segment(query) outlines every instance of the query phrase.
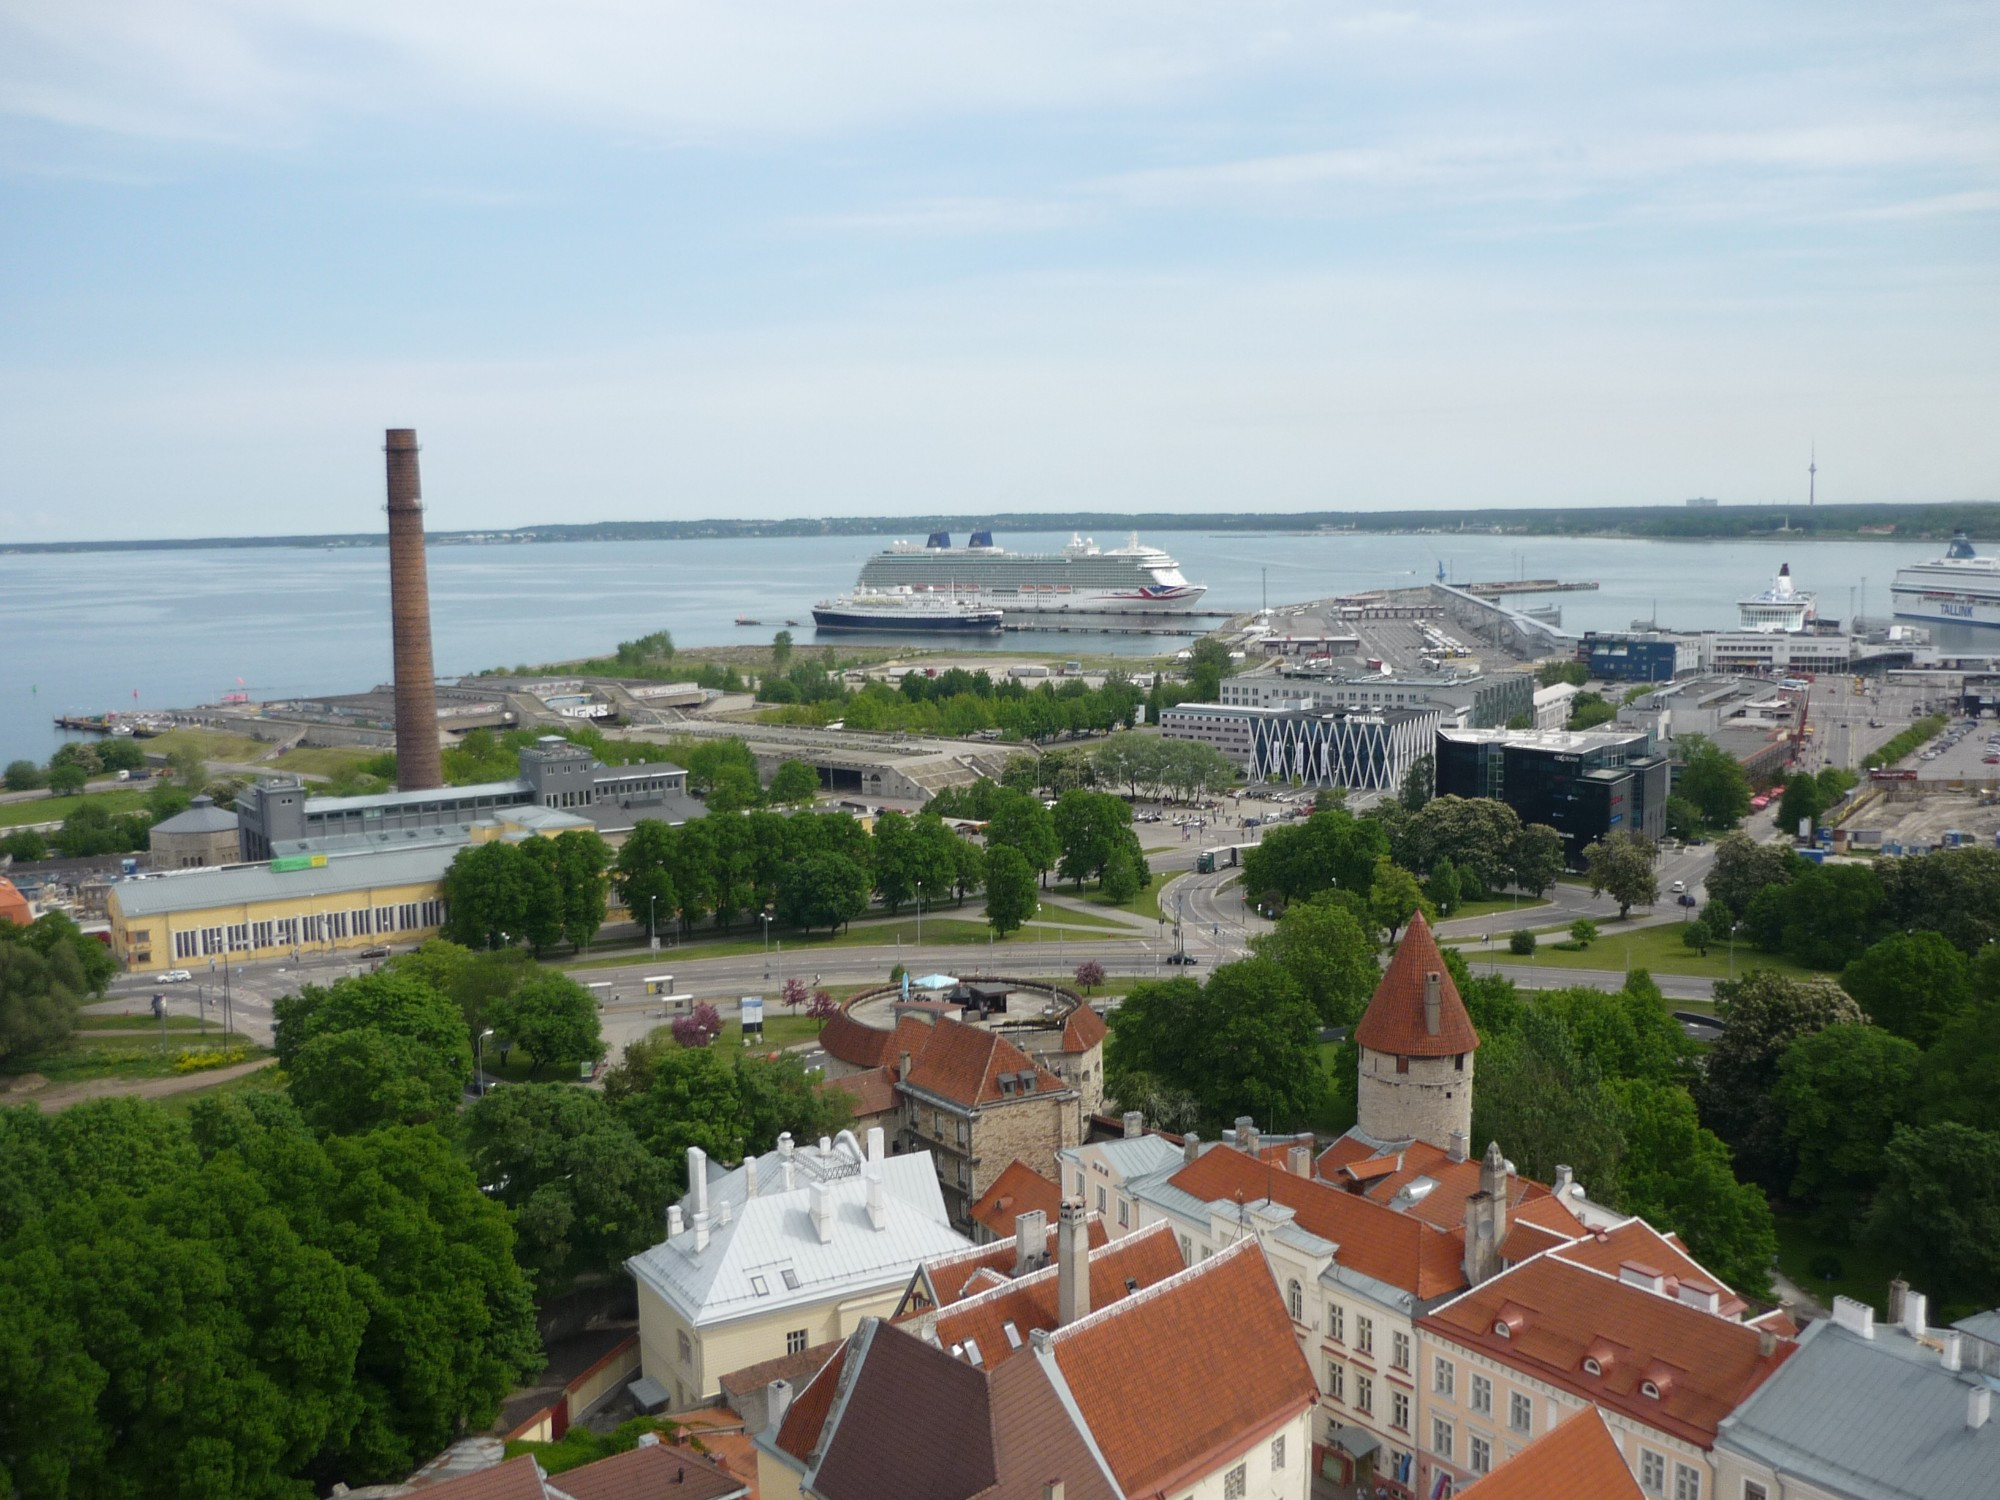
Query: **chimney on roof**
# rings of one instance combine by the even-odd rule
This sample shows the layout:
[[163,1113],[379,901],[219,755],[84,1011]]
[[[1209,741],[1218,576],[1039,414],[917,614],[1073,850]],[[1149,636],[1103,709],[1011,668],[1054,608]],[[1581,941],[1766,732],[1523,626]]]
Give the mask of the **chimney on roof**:
[[832,1242],[833,1212],[830,1192],[825,1183],[814,1182],[810,1190],[810,1216],[820,1243],[825,1244]]
[[1874,1310],[1872,1306],[1838,1294],[1834,1299],[1832,1309],[1833,1319],[1836,1324],[1866,1339],[1874,1339]]
[[1184,1162],[1190,1164],[1196,1161],[1200,1153],[1201,1139],[1198,1132],[1191,1130],[1186,1132],[1183,1138],[1183,1150]]
[[1574,1177],[1572,1166],[1558,1164],[1555,1169],[1551,1190],[1558,1200],[1567,1203],[1570,1197],[1570,1189],[1573,1185]]
[[1248,1116],[1237,1117],[1235,1124],[1235,1137],[1237,1147],[1247,1154],[1254,1156],[1258,1154],[1260,1143],[1260,1138],[1257,1126],[1252,1118]]
[[1468,1156],[1468,1137],[1466,1131],[1455,1129],[1449,1133],[1447,1155],[1449,1161],[1456,1163],[1465,1161]]
[[1718,1289],[1696,1282],[1683,1280],[1678,1283],[1677,1298],[1681,1303],[1709,1313],[1719,1313],[1720,1294]]
[[866,1148],[867,1160],[872,1163],[880,1163],[884,1158],[884,1132],[881,1126],[873,1126],[868,1130],[866,1138]]
[[911,1066],[911,1055],[909,1051],[905,1050],[899,1053],[896,1076],[899,1083],[906,1081],[909,1075]]
[[659,1435],[655,1432],[646,1432],[639,1436],[636,1446],[642,1448],[658,1446],[659,1442]]
[[1778,1341],[1777,1335],[1774,1331],[1762,1328],[1759,1332],[1759,1354],[1761,1358],[1768,1358],[1775,1354]]
[[779,1133],[777,1149],[781,1158],[788,1159],[794,1154],[794,1141],[791,1132],[787,1131]]
[[1308,1145],[1294,1145],[1287,1152],[1287,1170],[1293,1175],[1309,1179],[1312,1174],[1312,1148]]
[[1465,1215],[1466,1240],[1462,1266],[1468,1283],[1478,1285],[1501,1270],[1501,1248],[1507,1236],[1509,1195],[1506,1165],[1496,1141],[1491,1143],[1481,1165],[1479,1190],[1467,1197]]
[[1927,1297],[1925,1293],[1910,1291],[1906,1288],[1903,1300],[1901,1323],[1906,1333],[1914,1339],[1921,1340],[1927,1336]]
[[765,1431],[775,1434],[782,1423],[791,1403],[793,1392],[792,1384],[782,1379],[770,1381],[766,1388],[766,1405],[767,1421]]
[[1909,1289],[1908,1283],[1898,1276],[1888,1283],[1887,1319],[1890,1323],[1901,1324],[1905,1322],[1905,1304]]
[[719,1203],[716,1212],[716,1218],[719,1226],[726,1227],[732,1222],[733,1214],[731,1203],[725,1199]]
[[692,1218],[693,1251],[698,1254],[707,1248],[710,1236],[709,1215],[704,1209],[695,1213]]
[[1946,1371],[1956,1372],[1960,1370],[1962,1365],[1962,1355],[1961,1334],[1956,1330],[1946,1330],[1941,1337],[1941,1365]]
[[1426,973],[1423,1000],[1424,1021],[1427,1034],[1434,1036],[1439,1034],[1441,1027],[1441,976],[1437,971]]
[[1129,1139],[1138,1138],[1144,1134],[1144,1117],[1141,1111],[1129,1110],[1122,1113],[1123,1137]]
[[700,1147],[688,1147],[687,1152],[687,1176],[694,1214],[705,1216],[708,1209],[707,1186],[707,1155]]
[[1043,1500],[1065,1500],[1066,1487],[1064,1481],[1057,1479],[1046,1481],[1043,1486]]
[[1020,1213],[1015,1219],[1015,1259],[1013,1275],[1018,1277],[1040,1268],[1046,1255],[1047,1237],[1047,1224],[1046,1213],[1040,1209]]
[[886,1227],[886,1190],[879,1169],[870,1169],[866,1179],[866,1196],[867,1210],[872,1228],[878,1231]]
[[1665,1295],[1665,1277],[1656,1269],[1639,1263],[1627,1261],[1619,1265],[1619,1281],[1659,1295]]
[[1059,1224],[1057,1240],[1058,1284],[1058,1324],[1066,1327],[1091,1311],[1088,1259],[1087,1217],[1084,1199],[1064,1199],[1059,1208]]
[[744,1166],[746,1199],[756,1199],[758,1192],[758,1172],[756,1159],[753,1155],[745,1158]]
[[1982,1428],[1988,1422],[1991,1412],[1991,1388],[1984,1384],[1971,1386],[1968,1391],[1966,1425],[1968,1429],[1975,1430]]
[[684,1226],[682,1212],[678,1204],[669,1206],[666,1218],[666,1230],[669,1241],[673,1240],[684,1232]]

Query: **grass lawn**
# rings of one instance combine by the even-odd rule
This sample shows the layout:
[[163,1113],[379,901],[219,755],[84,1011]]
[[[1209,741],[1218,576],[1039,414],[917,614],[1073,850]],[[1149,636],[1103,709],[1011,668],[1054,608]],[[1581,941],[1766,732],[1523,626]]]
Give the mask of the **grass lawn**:
[[1158,922],[1163,917],[1159,899],[1161,889],[1170,878],[1182,871],[1167,872],[1155,871],[1144,888],[1130,900],[1122,903],[1113,903],[1097,892],[1086,892],[1083,898],[1095,904],[1127,911]]
[[1029,919],[1031,923],[1050,923],[1095,929],[1110,929],[1125,933],[1137,932],[1130,924],[1099,913],[1080,911],[1073,908],[1044,902],[1040,907],[1036,916]]
[[[136,1010],[131,1014],[80,1014],[78,1030],[83,1031],[126,1031],[159,1033],[162,1023],[147,1011]],[[181,1015],[169,1015],[164,1024],[170,1033],[185,1031],[199,1033],[204,1029],[201,1017]],[[210,1020],[205,1029],[211,1033],[219,1032],[219,1021]]]
[[[1535,954],[1525,957],[1509,953],[1503,940],[1495,939],[1491,959],[1500,964],[1519,964],[1601,970],[1647,969],[1651,972],[1728,979],[1731,969],[1728,944],[1712,944],[1706,958],[1681,942],[1682,924],[1604,930],[1600,923],[1600,937],[1581,952],[1556,946],[1558,941],[1568,942],[1566,926],[1544,935]],[[1736,945],[1735,972],[1739,977],[1753,968],[1765,968],[1801,978],[1819,974],[1782,955],[1763,953],[1740,939]],[[1486,944],[1461,940],[1454,943],[1468,962],[1487,963]]]
[[233,1093],[270,1092],[280,1090],[284,1084],[284,1073],[273,1065],[209,1086],[161,1096],[155,1102],[156,1106],[171,1114],[186,1114],[199,1100],[222,1097]]
[[229,1058],[230,1063],[268,1055],[265,1049],[254,1046],[249,1037],[233,1033],[227,1038],[213,1030],[206,1039],[183,1032],[171,1034],[166,1049],[161,1049],[159,1036],[136,1031],[127,1036],[84,1038],[67,1047],[40,1053],[11,1056],[0,1062],[0,1073],[15,1074],[37,1073],[56,1083],[101,1078],[151,1078],[181,1076],[173,1060],[182,1051],[223,1052],[226,1042],[246,1051],[243,1056]]
[[[1817,1236],[1806,1218],[1782,1213],[1776,1217],[1779,1268],[1796,1284],[1829,1305],[1836,1293],[1873,1305],[1879,1315],[1886,1315],[1887,1287],[1899,1269],[1883,1253],[1864,1246],[1835,1245]],[[1824,1254],[1839,1260],[1841,1273],[1829,1280],[1812,1274],[1812,1260]]]
[[1524,912],[1553,904],[1546,898],[1515,898],[1508,895],[1477,901],[1463,902],[1446,920],[1454,921],[1497,913],[1512,914],[1518,910]]
[[337,778],[344,772],[352,770],[382,754],[381,750],[365,747],[307,747],[301,746],[287,751],[271,762],[273,767],[284,771]]
[[257,762],[274,747],[270,744],[251,736],[207,729],[177,728],[141,742],[148,755],[170,755],[179,750],[192,748],[209,761]]
[[87,802],[115,815],[133,811],[145,806],[146,792],[139,790],[119,790],[89,793],[72,796],[27,799],[23,801],[0,804],[0,827],[61,822]]

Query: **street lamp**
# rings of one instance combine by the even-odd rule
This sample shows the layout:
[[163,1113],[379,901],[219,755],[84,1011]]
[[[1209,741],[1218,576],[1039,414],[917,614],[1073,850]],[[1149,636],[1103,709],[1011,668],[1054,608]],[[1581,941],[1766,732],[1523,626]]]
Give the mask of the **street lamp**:
[[483,1040],[495,1034],[492,1028],[487,1028],[479,1033],[476,1039],[476,1091],[481,1097],[485,1093],[486,1083],[483,1072]]
[[649,948],[653,951],[657,951],[658,947],[657,930],[657,893],[649,895]]

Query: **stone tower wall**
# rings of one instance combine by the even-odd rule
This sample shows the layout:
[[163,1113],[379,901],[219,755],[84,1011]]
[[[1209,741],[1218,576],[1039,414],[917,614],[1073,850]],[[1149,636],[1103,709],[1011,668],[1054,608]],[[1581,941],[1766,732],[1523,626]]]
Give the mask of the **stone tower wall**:
[[1395,1055],[1363,1048],[1358,1083],[1358,1127],[1370,1137],[1382,1140],[1419,1139],[1447,1151],[1451,1146],[1451,1133],[1458,1130],[1470,1138],[1475,1053],[1465,1054],[1462,1072],[1452,1058],[1410,1057],[1407,1072],[1399,1072]]

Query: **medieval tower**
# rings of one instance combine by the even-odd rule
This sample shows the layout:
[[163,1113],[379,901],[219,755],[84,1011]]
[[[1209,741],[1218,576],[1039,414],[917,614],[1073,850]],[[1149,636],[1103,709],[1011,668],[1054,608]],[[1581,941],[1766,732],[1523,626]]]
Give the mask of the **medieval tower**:
[[1421,911],[1414,914],[1353,1036],[1360,1050],[1357,1132],[1380,1144],[1419,1140],[1463,1158],[1470,1135],[1475,1052],[1480,1040]]

